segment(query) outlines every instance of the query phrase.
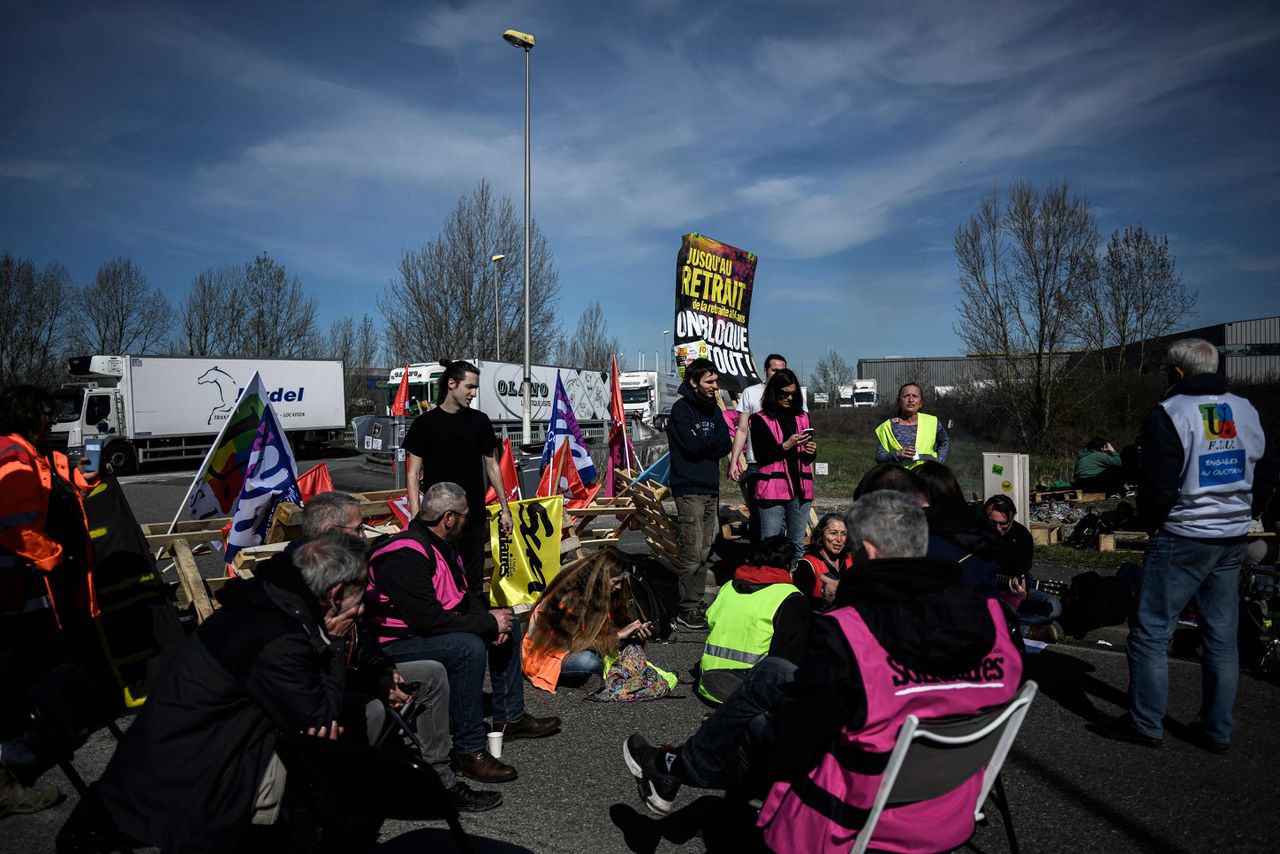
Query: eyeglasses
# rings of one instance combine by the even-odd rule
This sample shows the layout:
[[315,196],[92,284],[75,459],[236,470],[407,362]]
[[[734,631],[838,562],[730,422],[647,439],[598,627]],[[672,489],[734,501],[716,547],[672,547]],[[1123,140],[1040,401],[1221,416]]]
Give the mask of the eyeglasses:
[[777,398],[785,398],[789,399],[794,397],[795,393],[794,391],[789,391],[781,390],[777,392]]

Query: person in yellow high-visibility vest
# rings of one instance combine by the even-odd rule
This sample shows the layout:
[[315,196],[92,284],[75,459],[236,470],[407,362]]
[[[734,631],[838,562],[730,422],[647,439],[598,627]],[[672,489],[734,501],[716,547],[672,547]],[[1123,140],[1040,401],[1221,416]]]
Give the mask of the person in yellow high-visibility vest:
[[880,445],[876,452],[876,463],[895,462],[912,469],[925,460],[936,460],[945,464],[949,449],[949,437],[944,427],[936,417],[922,412],[923,396],[921,386],[913,382],[902,385],[898,394],[898,415],[879,424],[875,432]]

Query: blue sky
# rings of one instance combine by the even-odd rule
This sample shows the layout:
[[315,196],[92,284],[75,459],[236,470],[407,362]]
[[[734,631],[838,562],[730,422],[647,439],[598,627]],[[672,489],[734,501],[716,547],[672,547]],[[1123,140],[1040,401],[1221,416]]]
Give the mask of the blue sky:
[[642,349],[650,363],[672,318],[676,254],[682,233],[696,230],[759,255],[750,334],[757,357],[778,349],[806,373],[829,346],[847,358],[959,353],[953,327],[958,291],[951,237],[992,182],[1066,180],[1090,198],[1103,235],[1132,223],[1167,235],[1189,286],[1201,292],[1195,326],[1280,312],[1280,13],[1274,3],[1241,4],[736,2],[480,3],[110,3],[6,2],[0,40],[0,88],[7,114],[0,133],[0,248],[42,263],[59,259],[84,283],[106,259],[126,254],[176,300],[200,271],[268,251],[321,299],[323,322],[368,311],[394,274],[401,251],[434,237],[458,198],[483,178],[521,205],[523,60],[499,35],[508,27],[533,33],[533,206],[562,274],[562,324],[570,331],[587,300],[600,300],[633,368]]

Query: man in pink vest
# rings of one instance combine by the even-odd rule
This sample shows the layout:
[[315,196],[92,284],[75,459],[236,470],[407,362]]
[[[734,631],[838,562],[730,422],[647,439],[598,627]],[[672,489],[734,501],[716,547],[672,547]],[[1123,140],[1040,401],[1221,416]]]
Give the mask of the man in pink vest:
[[[1010,700],[1018,690],[1022,672],[1020,645],[997,604],[968,586],[955,562],[926,558],[928,529],[918,501],[902,492],[882,491],[862,496],[845,517],[850,539],[860,546],[852,571],[842,578],[831,610],[819,616],[799,637],[791,654],[795,667],[771,656],[758,663],[740,689],[682,746],[656,749],[634,734],[624,743],[624,758],[648,806],[657,813],[669,812],[681,784],[708,788],[766,789],[768,793],[758,820],[768,847],[780,851],[848,851],[860,828],[899,729],[907,714],[928,718],[971,713]],[[871,847],[889,851],[947,850],[964,842],[973,829],[973,802],[980,782],[977,777],[941,798],[885,810]]]
[[375,549],[370,559],[366,614],[387,654],[396,662],[429,659],[441,662],[448,672],[450,717],[454,734],[454,759],[459,773],[481,782],[504,782],[516,779],[517,770],[486,752],[483,707],[484,674],[487,662],[493,693],[494,728],[503,732],[506,739],[544,737],[559,731],[559,717],[536,718],[524,712],[520,627],[509,608],[490,609],[481,590],[469,588],[458,546],[469,512],[466,492],[456,484],[445,482],[432,485],[423,496],[419,511],[406,530]]

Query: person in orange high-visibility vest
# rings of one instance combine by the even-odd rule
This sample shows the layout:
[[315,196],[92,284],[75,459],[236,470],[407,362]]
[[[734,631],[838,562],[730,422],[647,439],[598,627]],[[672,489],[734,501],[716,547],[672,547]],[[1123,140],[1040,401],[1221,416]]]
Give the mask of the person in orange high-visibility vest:
[[3,688],[0,706],[0,815],[38,811],[54,804],[60,796],[52,786],[24,786],[12,775],[10,765],[33,777],[43,763],[19,737],[25,723],[24,708],[27,691],[60,662],[74,657],[71,644],[64,643],[65,628],[83,615],[97,616],[98,610],[92,580],[92,551],[82,498],[92,487],[79,469],[71,466],[65,454],[50,449],[50,429],[55,420],[55,401],[48,392],[33,386],[18,385],[0,391],[0,684]]

